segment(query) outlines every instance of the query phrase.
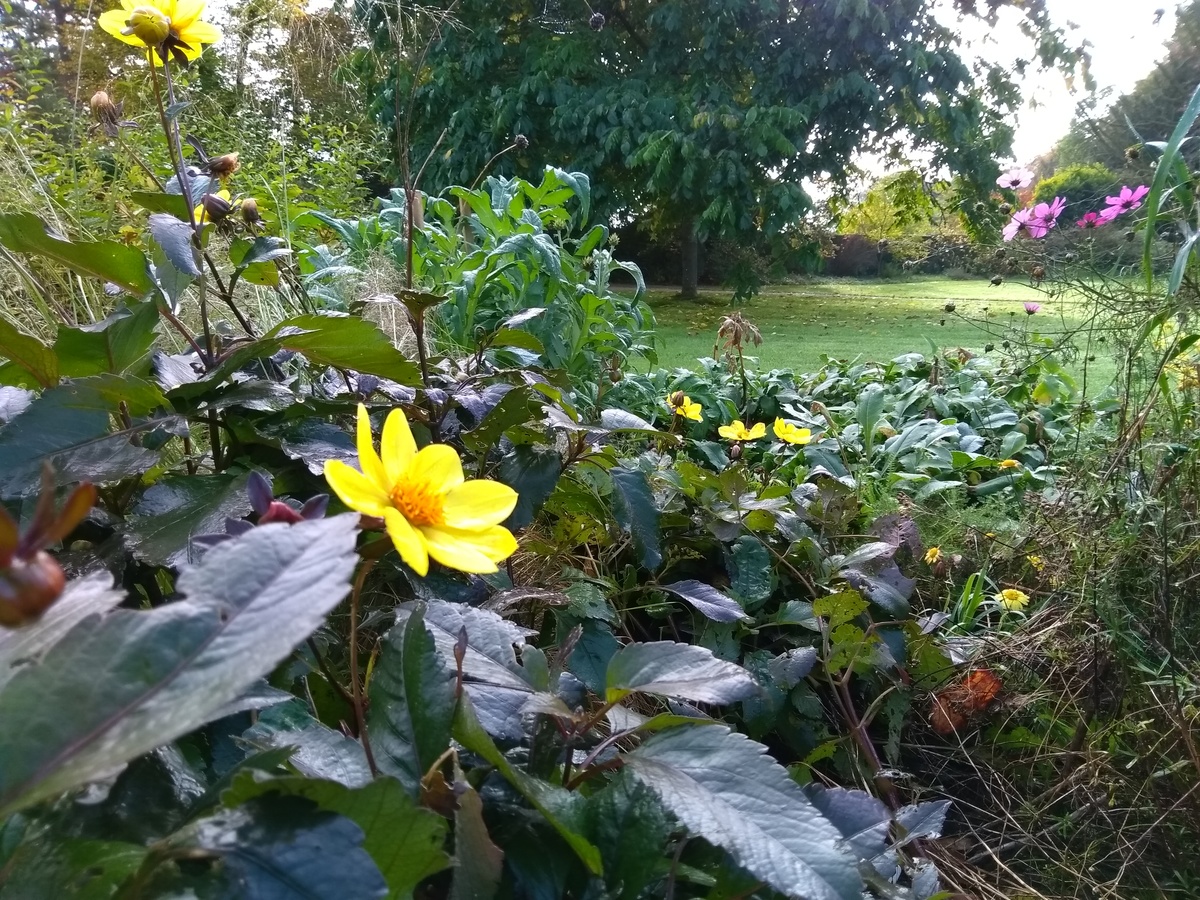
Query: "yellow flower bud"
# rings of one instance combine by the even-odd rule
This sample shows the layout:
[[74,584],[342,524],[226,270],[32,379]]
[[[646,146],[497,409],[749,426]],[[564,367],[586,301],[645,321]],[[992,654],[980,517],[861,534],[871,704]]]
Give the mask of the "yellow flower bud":
[[158,9],[152,6],[140,6],[133,10],[126,21],[126,27],[122,30],[122,34],[136,37],[149,47],[156,47],[162,44],[169,36],[171,23],[169,18]]

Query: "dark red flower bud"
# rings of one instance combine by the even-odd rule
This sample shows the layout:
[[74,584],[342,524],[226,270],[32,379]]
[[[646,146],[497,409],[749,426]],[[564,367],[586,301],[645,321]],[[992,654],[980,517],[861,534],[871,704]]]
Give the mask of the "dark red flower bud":
[[12,628],[31,623],[40,617],[60,596],[65,586],[65,576],[59,564],[46,551],[39,551],[30,557],[14,559],[9,566],[0,571],[0,626]]

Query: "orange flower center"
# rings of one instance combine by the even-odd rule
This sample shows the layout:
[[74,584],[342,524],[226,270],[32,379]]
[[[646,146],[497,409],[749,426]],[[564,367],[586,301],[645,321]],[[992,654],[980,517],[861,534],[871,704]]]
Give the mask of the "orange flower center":
[[426,483],[415,483],[402,479],[391,489],[390,496],[393,505],[412,526],[439,526],[444,524],[443,495],[435,491]]

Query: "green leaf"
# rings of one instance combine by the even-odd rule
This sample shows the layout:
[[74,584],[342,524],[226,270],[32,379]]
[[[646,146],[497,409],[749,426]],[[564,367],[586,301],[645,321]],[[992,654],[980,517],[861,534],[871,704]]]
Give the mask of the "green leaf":
[[536,809],[540,812],[572,849],[592,874],[599,875],[603,871],[600,854],[594,845],[583,836],[582,816],[584,800],[580,795],[532,777],[512,765],[484,730],[476,716],[470,699],[465,695],[460,699],[455,718],[454,737],[465,748],[478,755],[491,765]]
[[703,615],[713,621],[729,623],[750,618],[736,601],[710,585],[694,580],[685,580],[666,585],[661,585],[661,589],[677,596],[684,600]]
[[726,553],[726,567],[731,580],[730,588],[751,610],[768,600],[772,593],[772,573],[774,568],[769,552],[763,542],[753,535],[743,535],[730,545]]
[[121,374],[128,373],[143,377],[149,373],[150,352],[155,339],[158,313],[153,301],[142,301],[129,307],[122,305],[100,322],[77,327],[59,326],[54,352],[58,357],[62,376],[76,378],[104,373]]
[[164,193],[156,191],[130,191],[129,195],[131,200],[150,212],[155,213],[165,213],[181,220],[188,220],[190,213],[186,202],[181,193]]
[[656,569],[663,562],[660,542],[659,511],[654,502],[653,493],[645,474],[639,471],[618,466],[610,470],[613,487],[613,499],[614,515],[619,526],[633,538],[634,544],[639,552],[642,565],[648,569]]
[[708,648],[667,641],[628,644],[613,656],[607,667],[605,701],[612,703],[634,692],[657,694],[703,703],[724,704],[743,699],[757,692],[758,686],[752,676],[738,665],[716,658]]
[[[518,740],[523,737],[522,710],[538,686],[533,683],[530,675],[518,661],[515,648],[524,647],[526,638],[535,633],[520,627],[487,610],[473,608],[466,605],[435,600],[423,609],[427,632],[432,637],[435,648],[448,668],[453,663],[457,641],[464,630],[467,643],[462,663],[465,689],[474,702],[474,708],[489,734],[509,740]],[[419,607],[418,603],[406,602],[396,609],[397,627],[403,626]],[[430,724],[437,721],[437,713],[430,711]],[[428,749],[436,742],[431,740]]]
[[331,366],[375,375],[409,385],[420,384],[420,374],[417,366],[403,355],[377,326],[361,318],[334,314],[311,314],[285,319],[264,336],[233,351],[222,365],[200,381],[175,389],[182,396],[195,396],[224,381],[252,360],[270,356],[282,349],[303,353],[313,364]]
[[324,810],[344,816],[357,824],[364,834],[363,847],[372,858],[387,882],[390,900],[410,900],[417,885],[426,878],[447,867],[450,861],[443,849],[447,828],[446,821],[433,812],[419,807],[398,781],[384,776],[356,789],[333,781],[295,777],[270,778],[261,772],[247,770],[241,773],[221,796],[225,806],[238,806],[255,797],[273,792],[306,798]]
[[363,846],[363,830],[346,816],[320,810],[314,803],[299,797],[272,795],[251,800],[236,809],[223,811],[190,824],[167,841],[170,849],[181,856],[193,849],[220,857],[225,885],[221,896],[270,900],[374,900],[388,896],[388,888],[381,872]]
[[502,328],[492,337],[491,345],[499,347],[516,347],[540,354],[544,353],[545,347],[537,337],[529,332],[513,328]]
[[85,480],[101,483],[140,473],[154,464],[158,454],[131,444],[128,433],[110,433],[110,417],[118,412],[123,400],[131,415],[142,415],[165,401],[156,386],[137,378],[99,375],[81,379],[46,390],[19,415],[0,428],[0,496],[9,497],[27,495],[38,490],[43,464],[49,462],[54,468],[56,486],[63,486]]
[[197,727],[267,673],[322,623],[325,615],[348,593],[348,581],[354,566],[358,516],[348,515],[293,525],[269,524],[211,549],[200,564],[181,573],[175,586],[185,598],[144,612],[122,609],[80,623],[33,664],[19,671],[0,692],[0,721],[21,721],[24,727],[0,733],[0,817],[108,774],[129,760]]
[[139,869],[147,853],[147,847],[111,840],[80,840],[52,832],[19,847],[5,870],[5,878],[0,888],[0,899],[23,900],[27,898],[71,898],[75,900],[109,900],[115,896],[120,886]]
[[469,785],[464,785],[464,790],[458,797],[458,805],[455,815],[455,867],[448,900],[491,900],[498,890],[503,872],[503,853],[490,838],[483,816],[483,803],[477,791]]
[[242,518],[252,510],[246,488],[249,472],[237,476],[225,474],[167,476],[157,482],[142,495],[134,506],[127,521],[126,533],[132,538],[130,548],[136,558],[153,565],[178,566],[193,558],[192,538],[200,534],[223,533],[226,518]]
[[831,629],[852,621],[868,609],[870,603],[856,590],[848,590],[815,599],[812,604],[812,613],[829,619],[829,625]]
[[60,378],[59,363],[56,353],[35,337],[20,331],[5,318],[0,315],[0,358],[7,359],[31,375],[39,386],[48,388],[57,384]]
[[230,262],[236,267],[241,268],[260,263],[270,262],[290,255],[291,251],[283,238],[274,236],[259,236],[252,242],[240,241],[231,246],[230,253]]
[[148,226],[151,236],[161,249],[169,262],[180,272],[187,276],[198,277],[201,273],[197,258],[197,250],[193,242],[193,229],[190,223],[165,213],[155,213],[149,216]]
[[124,594],[113,589],[111,576],[101,571],[69,582],[61,595],[37,621],[21,628],[0,630],[0,690],[25,665],[36,659],[52,647],[78,623],[90,616],[106,613],[125,599]]
[[447,664],[448,657],[438,652],[433,637],[426,628],[423,605],[418,604],[384,636],[381,652],[370,682],[370,713],[367,722],[375,759],[382,770],[397,777],[413,797],[419,794],[421,779],[449,746],[456,699],[456,671]]
[[302,776],[335,781],[348,787],[360,787],[371,782],[373,778],[362,744],[339,731],[326,726],[311,716],[305,703],[298,700],[277,705],[263,711],[255,724],[242,735],[242,740],[250,747],[269,754],[281,750],[289,750],[288,765]]
[[624,757],[626,769],[657,794],[665,806],[692,832],[729,852],[734,862],[788,897],[806,900],[860,900],[863,886],[854,861],[837,846],[842,834],[820,814],[785,770],[768,755],[766,747],[719,725],[677,727],[653,735]]
[[518,502],[513,512],[504,524],[512,530],[526,527],[531,523],[536,512],[554,490],[562,471],[562,461],[557,451],[551,448],[540,448],[530,445],[517,445],[503,457],[499,465],[497,479],[518,492]]
[[670,869],[665,854],[673,823],[655,795],[628,773],[622,771],[607,785],[588,798],[586,817],[589,835],[598,847],[605,862],[605,879],[617,900],[634,900],[642,896],[655,896],[654,892],[646,892],[650,885]]
[[78,273],[102,279],[140,297],[154,289],[145,255],[140,251],[116,241],[72,242],[54,233],[42,219],[31,213],[0,214],[0,243],[16,252],[35,254],[52,259]]

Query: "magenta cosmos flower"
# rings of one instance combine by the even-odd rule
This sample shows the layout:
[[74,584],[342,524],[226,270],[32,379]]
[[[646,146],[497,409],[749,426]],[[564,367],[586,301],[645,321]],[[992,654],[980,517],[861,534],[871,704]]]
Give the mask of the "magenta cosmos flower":
[[1033,315],[1040,310],[1040,304],[1032,302],[1024,302],[1024,309],[1027,315]]
[[1098,215],[1107,221],[1111,221],[1124,213],[1134,210],[1142,205],[1142,201],[1149,190],[1148,186],[1142,185],[1133,190],[1124,185],[1117,196],[1110,196],[1106,198],[1107,207]]
[[1065,208],[1066,199],[1062,197],[1055,197],[1051,203],[1038,203],[1033,210],[1033,216],[1044,230],[1042,235],[1032,235],[1036,237],[1042,236],[1056,225],[1057,219]]
[[1030,170],[1019,167],[1013,167],[999,176],[996,182],[998,186],[1005,189],[1014,190],[1021,189],[1029,186],[1032,182],[1035,174]]
[[1088,229],[1093,229],[1105,224],[1107,220],[1096,212],[1087,212],[1082,218],[1077,221],[1077,227]]
[[1034,220],[1033,209],[1022,209],[1013,214],[1010,221],[1004,228],[1002,232],[1004,241],[1012,241],[1019,233],[1025,233],[1035,238],[1043,236],[1046,230]]

